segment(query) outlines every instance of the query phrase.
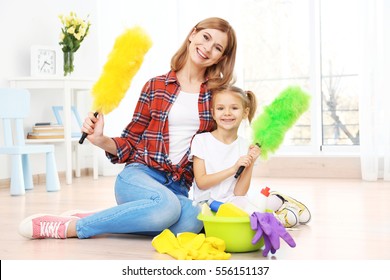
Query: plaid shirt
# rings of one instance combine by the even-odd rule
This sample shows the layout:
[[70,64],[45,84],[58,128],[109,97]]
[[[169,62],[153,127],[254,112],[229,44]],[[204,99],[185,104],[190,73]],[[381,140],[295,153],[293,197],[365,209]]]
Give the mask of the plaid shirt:
[[[156,169],[170,173],[174,181],[184,179],[187,187],[191,187],[193,179],[192,163],[188,159],[190,148],[185,155],[177,165],[173,165],[169,157],[169,140],[168,117],[169,112],[180,90],[180,85],[174,71],[167,72],[167,74],[153,78],[147,82],[143,88],[134,113],[132,120],[122,133],[121,137],[112,138],[116,144],[117,148],[117,155],[106,153],[107,157],[114,163],[131,163],[136,162],[145,164]],[[197,133],[211,131],[214,125],[210,110],[211,93],[208,91],[205,82],[200,86],[200,93],[198,101],[198,108],[200,123]]]

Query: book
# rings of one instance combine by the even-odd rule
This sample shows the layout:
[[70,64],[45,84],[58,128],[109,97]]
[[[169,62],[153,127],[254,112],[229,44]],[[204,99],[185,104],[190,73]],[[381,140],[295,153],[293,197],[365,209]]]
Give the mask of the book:
[[37,133],[29,132],[27,135],[27,139],[62,139],[64,138],[64,134],[62,133]]
[[39,122],[34,124],[36,125],[34,126],[43,126],[50,125],[53,123],[49,122]]
[[58,133],[56,134],[62,133],[63,135],[64,131],[64,126],[62,125],[36,125],[32,127],[32,132],[37,134],[40,133]]

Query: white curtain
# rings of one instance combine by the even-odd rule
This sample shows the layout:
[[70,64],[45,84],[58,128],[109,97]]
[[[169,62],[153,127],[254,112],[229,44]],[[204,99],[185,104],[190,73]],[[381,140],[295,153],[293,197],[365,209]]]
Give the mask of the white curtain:
[[358,2],[361,6],[361,24],[359,28],[361,32],[361,79],[359,109],[360,135],[361,162],[362,180],[375,181],[379,179],[390,180],[390,69],[390,21],[389,17],[390,11],[390,1],[386,0],[361,0]]

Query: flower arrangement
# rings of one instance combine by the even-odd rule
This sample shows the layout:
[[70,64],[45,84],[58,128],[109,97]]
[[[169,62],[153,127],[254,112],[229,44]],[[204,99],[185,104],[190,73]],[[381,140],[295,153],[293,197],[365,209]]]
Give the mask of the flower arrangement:
[[59,18],[62,24],[60,40],[59,44],[62,46],[62,50],[64,54],[64,74],[65,76],[73,72],[74,68],[73,63],[73,57],[74,53],[79,49],[81,43],[88,34],[90,26],[91,25],[88,19],[85,20],[77,16],[75,12],[71,12],[68,16],[63,15],[59,15]]

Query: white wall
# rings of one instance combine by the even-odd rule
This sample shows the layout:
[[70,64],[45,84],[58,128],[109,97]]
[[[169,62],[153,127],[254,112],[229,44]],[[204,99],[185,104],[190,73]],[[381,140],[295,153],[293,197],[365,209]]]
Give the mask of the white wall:
[[[122,101],[118,108],[105,117],[105,133],[110,136],[116,136],[120,134],[127,123],[131,120],[134,108],[139,96],[141,89],[145,82],[154,76],[166,73],[170,70],[170,60],[194,25],[207,17],[216,16],[224,18],[234,26],[239,36],[237,15],[239,14],[235,8],[240,2],[232,0],[201,0],[194,2],[175,0],[146,0],[138,2],[125,0],[99,1],[99,44],[102,57],[106,57],[110,51],[114,40],[125,28],[140,25],[145,29],[153,41],[153,45],[145,57],[142,67],[134,78],[127,94]],[[103,175],[115,175],[123,168],[119,165],[113,165],[105,159],[105,155],[101,152],[99,169]]]
[[[57,16],[60,14],[66,14],[74,10],[79,16],[84,17],[88,15],[92,22],[91,31],[76,54],[76,61],[75,75],[92,75],[96,74],[98,49],[97,40],[97,31],[96,27],[97,19],[97,0],[91,0],[82,1],[72,0],[59,0],[55,1],[47,0],[0,0],[0,21],[2,28],[0,60],[0,86],[8,86],[7,78],[19,76],[30,76],[30,45],[50,45],[60,47],[58,43],[60,34],[61,23]],[[82,64],[78,61],[82,57]]]
[[[195,24],[206,17],[217,16],[227,19],[235,28],[239,38],[238,14],[236,7],[241,1],[227,0],[202,0],[194,2],[175,0],[145,0],[141,1],[127,0],[55,0],[0,0],[0,26],[2,26],[2,37],[0,47],[0,88],[9,86],[7,78],[30,75],[30,46],[35,44],[59,46],[58,41],[61,25],[57,15],[74,11],[81,17],[89,16],[92,23],[89,34],[76,54],[74,76],[98,77],[116,38],[127,28],[136,25],[142,26],[152,38],[153,45],[148,53],[140,70],[134,78],[128,92],[117,109],[106,116],[105,133],[109,136],[117,136],[130,120],[141,89],[145,82],[152,77],[169,71],[171,58],[188,33]],[[56,94],[37,92],[33,95],[29,125],[39,121],[43,121],[50,117],[54,121],[51,111],[51,106],[56,104]],[[102,151],[99,156],[99,167],[103,175],[115,174],[123,167],[110,164]],[[56,153],[58,171],[65,171],[65,153],[63,144],[56,144]],[[10,178],[9,157],[0,156],[1,165],[0,172],[0,179]],[[33,174],[44,173],[45,168],[43,156],[38,155],[33,157]],[[1,126],[0,141],[3,141]],[[86,162],[87,166],[93,164]]]
[[[106,116],[105,133],[109,136],[117,136],[130,120],[141,89],[145,82],[153,76],[165,73],[169,70],[170,59],[192,27],[202,19],[212,16],[223,17],[231,23],[236,31],[238,39],[238,55],[236,65],[236,73],[239,85],[242,69],[240,42],[246,39],[242,36],[245,26],[241,26],[240,18],[241,14],[240,9],[246,2],[239,0],[202,0],[194,1],[172,0],[146,0],[140,1],[126,0],[0,0],[0,26],[2,27],[0,43],[0,88],[9,86],[7,79],[11,77],[30,76],[30,46],[35,44],[59,46],[58,41],[61,25],[57,15],[74,11],[82,17],[89,15],[92,25],[89,34],[76,54],[76,65],[75,76],[98,77],[117,36],[121,34],[125,28],[140,25],[148,32],[154,44],[148,53],[140,70],[134,78],[128,92],[117,109]],[[56,104],[57,95],[49,93],[35,93],[32,100],[32,112],[29,119],[30,124],[45,120],[49,117],[53,118],[51,111],[51,106]],[[115,175],[123,166],[112,165],[101,151],[99,163],[101,175]],[[0,155],[0,179],[10,178],[10,165],[9,158]],[[59,171],[65,171],[65,153],[63,144],[56,144],[56,158]],[[33,159],[33,174],[45,173],[44,158],[36,155]],[[274,167],[280,163],[274,164],[270,161],[266,166],[262,165],[262,175],[269,175],[274,172]],[[384,9],[390,12],[390,1],[384,1]],[[82,167],[93,165],[85,153],[86,164]],[[355,174],[356,168],[355,160],[352,165],[351,174]],[[2,128],[0,123],[0,142],[3,141]],[[390,32],[387,32],[386,45],[390,40]],[[283,163],[286,159],[280,158]],[[308,157],[309,164],[312,159]]]
[[[153,43],[152,47],[144,57],[144,61],[140,69],[131,82],[130,88],[118,107],[105,117],[105,134],[109,136],[119,136],[124,128],[130,121],[141,90],[145,82],[154,76],[169,72],[170,59],[177,45],[177,34],[176,30],[177,20],[176,0],[171,0],[161,1],[153,0],[137,1],[135,6],[134,1],[118,0],[111,1],[99,1],[99,17],[100,21],[99,36],[100,56],[103,58],[101,62],[103,66],[116,38],[126,29],[138,25],[145,29]],[[117,174],[122,167],[121,165],[112,165],[106,158],[102,151],[99,156],[99,165],[100,173],[104,175]]]
[[[92,24],[90,32],[75,55],[75,70],[74,75],[91,77],[98,75],[98,37],[97,4],[97,0],[86,0],[82,1],[70,0],[33,0],[0,0],[0,24],[1,28],[0,59],[0,87],[9,87],[8,79],[12,77],[30,76],[30,45],[48,45],[60,47],[58,43],[61,25],[58,14],[67,14],[71,11],[75,11],[80,16],[85,18],[88,14]],[[32,107],[28,122],[31,124],[48,119],[55,120],[50,107],[57,104],[58,96],[55,92],[43,93],[35,92],[32,96]],[[32,156],[32,170],[34,174],[45,173],[45,161],[42,155]],[[63,144],[56,144],[56,158],[59,171],[65,171],[65,149]],[[9,157],[1,155],[0,179],[10,178],[10,161]],[[0,124],[0,142],[3,143],[3,129]]]

